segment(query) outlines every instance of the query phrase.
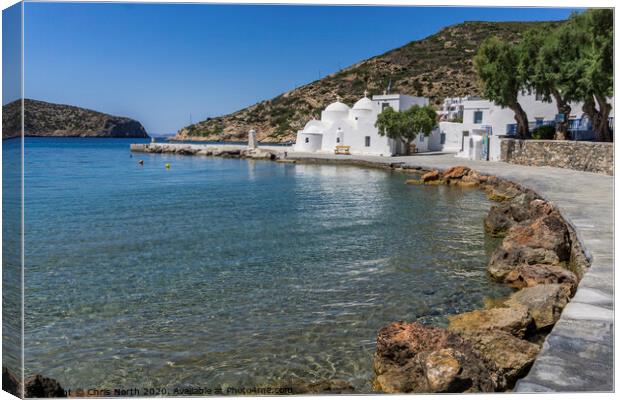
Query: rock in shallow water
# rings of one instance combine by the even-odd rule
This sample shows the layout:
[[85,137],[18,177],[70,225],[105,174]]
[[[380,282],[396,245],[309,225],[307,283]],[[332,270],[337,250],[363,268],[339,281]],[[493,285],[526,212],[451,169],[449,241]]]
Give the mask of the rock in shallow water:
[[[54,379],[42,376],[43,375],[36,375],[27,379],[24,384],[25,396],[27,398],[44,398],[67,397],[65,391],[59,383]],[[18,397],[22,397],[20,382],[14,374],[5,367],[3,367],[2,374],[2,390],[6,391]]]
[[510,201],[491,207],[491,208],[484,221],[485,230],[493,236],[497,237],[501,237],[505,236],[509,229],[517,224],[537,216],[543,216],[538,214],[538,208],[532,208],[530,204],[536,199],[534,193],[527,191],[517,196]]
[[495,376],[493,372],[494,366],[458,335],[441,328],[424,326],[418,323],[408,323],[400,321],[386,326],[379,332],[374,362],[376,377],[374,384],[375,389],[390,393],[416,392],[420,393],[443,392],[485,391],[494,391],[496,386]]
[[464,166],[456,166],[448,169],[443,173],[443,177],[445,180],[456,179],[461,179],[466,175],[472,170],[468,167]]
[[438,180],[440,179],[440,175],[438,171],[437,170],[433,170],[424,174],[421,176],[421,180],[422,182],[426,182]]
[[25,397],[30,398],[44,398],[67,397],[64,390],[56,380],[39,375],[37,375],[25,381]]
[[516,306],[514,307],[502,307],[483,310],[477,310],[448,317],[449,321],[449,325],[448,330],[459,333],[464,333],[474,331],[488,331],[499,330],[507,332],[517,337],[523,337],[528,330],[533,318],[529,315],[527,307],[523,306]]

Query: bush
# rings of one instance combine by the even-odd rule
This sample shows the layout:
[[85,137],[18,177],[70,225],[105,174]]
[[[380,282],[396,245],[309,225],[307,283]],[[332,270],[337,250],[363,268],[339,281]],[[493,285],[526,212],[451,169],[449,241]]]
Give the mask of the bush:
[[555,126],[551,125],[545,125],[537,127],[532,131],[532,137],[533,139],[542,140],[553,140],[555,136]]

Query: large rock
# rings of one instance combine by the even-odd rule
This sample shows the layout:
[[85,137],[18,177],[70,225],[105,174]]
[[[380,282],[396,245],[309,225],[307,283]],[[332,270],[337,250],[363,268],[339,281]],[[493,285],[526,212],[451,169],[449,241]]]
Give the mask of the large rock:
[[526,307],[533,320],[537,330],[544,330],[553,326],[559,318],[563,309],[570,299],[570,286],[561,284],[544,284],[522,289],[515,293],[506,301],[506,305],[513,307]]
[[509,201],[492,207],[484,220],[484,227],[487,232],[494,236],[498,237],[505,236],[509,229],[519,223],[535,217],[542,216],[537,214],[539,213],[534,214],[534,210],[538,211],[538,208],[533,208],[531,204],[536,200],[536,195],[531,190],[526,190]]
[[29,378],[25,383],[25,397],[30,398],[44,398],[63,397],[67,397],[67,395],[62,387],[56,380],[39,375]]
[[507,332],[517,337],[523,337],[528,330],[532,322],[532,318],[528,312],[528,308],[523,306],[516,306],[514,307],[501,307],[482,310],[477,310],[448,317],[449,321],[448,330],[459,333],[464,333],[474,331],[490,331],[499,330]]
[[541,216],[549,215],[553,213],[557,213],[555,207],[550,203],[541,199],[535,199],[530,202],[529,208],[530,213],[533,218],[543,217]]
[[495,250],[491,257],[487,270],[490,275],[495,279],[499,281],[505,281],[507,275],[521,264],[546,264],[555,265],[561,262],[556,253],[550,250],[539,248],[533,248],[522,246],[506,246],[503,244]]
[[521,265],[512,270],[506,276],[504,282],[511,286],[519,289],[544,284],[551,284],[556,283],[568,285],[572,296],[577,286],[578,282],[577,276],[572,272],[560,266],[541,264],[536,264],[532,265]]
[[556,212],[538,218],[532,221],[527,221],[511,228],[500,246],[494,252],[489,263],[488,270],[492,277],[501,281],[505,280],[507,274],[520,265],[525,264],[548,264],[555,265],[568,262],[570,258],[571,241],[568,230],[564,222]]
[[16,376],[7,368],[3,366],[2,371],[2,390],[7,392],[17,397],[21,397],[21,391],[20,384]]
[[450,168],[443,173],[443,179],[447,180],[456,179],[461,179],[466,175],[472,170],[468,167],[464,166],[456,166],[451,168]]
[[531,223],[518,225],[510,230],[505,240],[518,246],[523,246],[533,248],[541,248],[554,251],[562,261],[567,261],[570,256],[570,238],[568,230],[563,220],[555,213],[550,215],[546,215],[535,220]]
[[440,175],[438,171],[437,170],[433,170],[422,175],[421,177],[421,181],[425,183],[427,182],[439,180],[440,179]]
[[494,391],[496,387],[494,365],[475,351],[471,344],[458,335],[441,328],[424,326],[418,323],[407,323],[402,321],[393,323],[381,329],[378,335],[374,364],[376,376],[374,384],[376,389],[390,393],[416,392],[421,393],[479,391]]
[[525,375],[533,363],[539,350],[539,346],[522,339],[517,338],[509,333],[502,331],[470,331],[463,333],[463,337],[472,344],[474,348],[486,358],[494,363],[497,368],[499,387],[497,388],[502,390],[512,388],[517,380]]
[[504,203],[496,206],[492,206],[484,221],[484,225],[485,231],[495,237],[501,237],[505,236],[507,232],[516,222],[512,213],[512,205],[508,203]]
[[491,200],[501,202],[507,201],[512,199],[519,195],[522,191],[518,186],[510,182],[505,181],[494,177],[489,177],[485,186],[485,192],[487,193],[487,197]]

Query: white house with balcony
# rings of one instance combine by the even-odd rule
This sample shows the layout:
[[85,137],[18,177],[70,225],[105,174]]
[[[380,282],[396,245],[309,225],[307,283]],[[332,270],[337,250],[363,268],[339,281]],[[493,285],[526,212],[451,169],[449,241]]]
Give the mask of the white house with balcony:
[[[402,142],[380,135],[375,125],[379,113],[385,108],[389,106],[396,111],[403,111],[416,104],[422,106],[429,104],[428,98],[394,94],[375,95],[370,98],[366,94],[351,107],[341,102],[339,98],[322,111],[320,120],[310,120],[302,130],[298,131],[294,150],[301,152],[311,152],[334,153],[339,148],[345,148],[349,154],[356,154],[390,156],[406,154],[406,149]],[[429,138],[419,135],[413,143],[419,151],[427,151]]]
[[[458,156],[474,159],[482,159],[494,161],[500,160],[500,140],[503,136],[516,134],[516,123],[513,111],[508,108],[500,107],[491,101],[475,97],[467,98],[461,98],[456,102],[452,99],[446,99],[445,104],[453,105],[458,104],[462,118],[462,122],[440,121],[438,130],[443,142],[441,150],[456,152]],[[555,101],[549,102],[543,102],[536,94],[522,94],[517,98],[528,117],[530,131],[540,125],[550,125],[555,123],[557,108]],[[582,110],[583,103],[571,103],[570,129],[574,140],[587,140],[593,138],[589,122]],[[610,116],[613,120],[613,108]]]

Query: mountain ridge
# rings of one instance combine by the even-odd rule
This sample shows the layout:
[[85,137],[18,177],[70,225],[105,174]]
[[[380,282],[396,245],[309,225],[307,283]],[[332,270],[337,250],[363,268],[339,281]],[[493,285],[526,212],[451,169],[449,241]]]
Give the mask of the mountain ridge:
[[565,21],[503,22],[470,21],[448,26],[425,38],[412,41],[402,46],[358,62],[320,79],[231,113],[212,118],[181,128],[171,140],[195,140],[240,141],[247,140],[247,131],[255,128],[259,140],[265,142],[287,142],[295,139],[296,131],[302,128],[308,120],[320,117],[321,110],[340,96],[342,101],[351,105],[361,97],[366,88],[372,94],[381,94],[390,81],[394,93],[429,97],[432,104],[438,105],[446,97],[455,97],[481,94],[476,83],[477,78],[473,69],[473,57],[482,41],[489,36],[497,36],[503,39],[516,42],[527,29],[546,26],[557,26]]

